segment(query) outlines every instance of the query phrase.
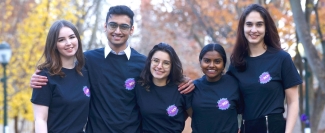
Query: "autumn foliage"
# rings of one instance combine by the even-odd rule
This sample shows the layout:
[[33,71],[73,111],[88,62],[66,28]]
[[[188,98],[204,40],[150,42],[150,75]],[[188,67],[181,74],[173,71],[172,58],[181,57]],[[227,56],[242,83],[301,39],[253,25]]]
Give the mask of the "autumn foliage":
[[[238,19],[241,14],[247,5],[254,3],[259,3],[268,9],[276,23],[281,39],[282,48],[287,51],[295,58],[299,55],[297,48],[299,41],[296,34],[296,29],[292,14],[293,14],[289,0],[177,0],[142,0],[139,9],[135,9],[136,15],[136,31],[132,38],[139,40],[137,44],[131,44],[131,46],[136,48],[141,53],[146,55],[152,47],[160,42],[164,42],[173,46],[182,61],[184,72],[187,76],[193,79],[200,78],[202,74],[198,58],[200,50],[205,44],[212,43],[219,43],[225,48],[228,58],[230,57],[236,36]],[[29,86],[29,81],[31,76],[35,70],[43,51],[46,37],[49,27],[55,20],[64,19],[71,21],[77,26],[83,39],[84,49],[92,49],[105,46],[107,42],[101,30],[106,13],[110,5],[102,1],[92,0],[72,0],[68,2],[64,0],[1,0],[0,5],[0,42],[5,41],[9,43],[13,51],[13,55],[9,64],[7,73],[8,77],[8,84],[9,116],[14,122],[15,133],[27,129],[17,123],[24,121],[33,122],[33,116],[32,105],[30,101],[32,90]],[[318,0],[316,4],[306,0],[305,9],[313,45],[317,50],[317,54],[325,64],[324,52],[325,48],[325,7],[325,0]],[[0,92],[0,106],[3,106],[3,94]],[[3,119],[3,110],[0,110],[0,123]],[[0,66],[0,72],[4,69]],[[226,65],[229,66],[229,59]],[[0,75],[2,79],[2,72]],[[2,86],[0,90],[2,93]]]

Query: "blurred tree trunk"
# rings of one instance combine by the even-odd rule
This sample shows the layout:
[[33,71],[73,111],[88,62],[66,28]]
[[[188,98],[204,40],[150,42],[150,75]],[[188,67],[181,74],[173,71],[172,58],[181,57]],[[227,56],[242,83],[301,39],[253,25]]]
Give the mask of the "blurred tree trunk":
[[[99,47],[96,42],[97,38],[97,32],[99,28],[99,26],[98,28],[99,24],[101,12],[100,10],[101,10],[100,6],[101,4],[101,0],[96,0],[94,4],[95,4],[94,12],[96,17],[95,20],[94,26],[93,26],[91,30],[92,32],[90,40],[88,43],[88,48],[95,48]],[[101,25],[102,27],[104,26],[102,25]]]
[[319,37],[321,39],[321,43],[323,54],[322,60],[324,65],[325,65],[325,37],[322,32],[321,27],[318,11],[318,8],[319,0],[317,0],[317,1],[313,9],[314,9],[316,18],[316,26]]
[[[320,119],[322,115],[321,112],[318,116],[318,111],[323,112],[325,101],[325,96],[324,92],[320,91],[322,89],[320,88],[319,87],[315,95],[315,97],[316,97],[313,103],[314,103],[314,110],[317,109],[316,111],[312,111],[313,115],[314,113],[315,115],[311,117],[314,119],[317,117],[317,119]],[[320,39],[321,44],[323,53],[322,58],[322,63],[325,67],[325,39],[322,32],[320,24],[320,20],[319,17],[320,17],[318,13],[318,8],[319,0],[317,0],[316,4],[312,7],[315,13],[316,24],[316,28],[318,35]],[[317,104],[321,104],[324,106],[317,106]],[[318,124],[314,126],[317,126],[317,130],[318,130],[319,122]],[[319,80],[319,82],[324,82],[324,80]]]
[[[313,85],[313,78],[314,76],[311,70],[310,64],[306,64],[307,68],[303,68],[305,69],[305,76],[307,76],[307,78],[305,78],[305,82],[308,82],[308,84],[305,84],[305,89],[307,89],[308,93],[308,103],[309,107],[305,109],[309,109],[308,112],[309,112],[308,116],[310,119],[312,115],[311,115],[314,109],[313,106],[314,108],[315,97],[315,93]],[[308,26],[311,25],[311,13],[313,12],[314,8],[314,0],[306,0],[305,7],[305,13],[304,13]],[[309,33],[311,32],[309,28]]]
[[[294,63],[296,67],[299,71],[299,74],[302,79],[303,79],[303,65],[302,58],[298,50],[298,44],[296,47],[296,53],[297,53],[294,59]],[[304,97],[303,86],[301,85],[299,85],[299,116],[301,116],[304,112],[304,106],[303,108],[304,103],[303,105]],[[301,125],[301,129],[302,133],[303,133],[305,125],[304,125],[303,121],[300,121]],[[297,40],[299,40],[298,38],[297,36]]]
[[319,123],[321,114],[324,107],[325,101],[325,97],[323,96],[325,92],[325,68],[324,64],[320,58],[317,54],[318,53],[315,47],[312,43],[312,39],[310,33],[310,28],[306,19],[307,18],[300,14],[304,14],[301,7],[301,3],[295,0],[290,0],[290,3],[296,28],[300,42],[303,44],[305,54],[309,64],[310,68],[317,78],[320,84],[320,88],[317,91],[314,106],[315,104],[313,111],[311,119],[311,132],[317,132],[317,130]]
[[14,129],[15,133],[19,133],[18,124],[19,123],[18,116],[14,116],[13,118],[14,122]]
[[[205,14],[200,14],[200,13],[195,6],[199,4],[197,4],[196,5],[195,0],[187,0],[187,1],[191,7],[192,10],[194,14],[198,19],[199,20],[199,24],[205,29],[207,34],[211,39],[213,43],[218,43],[220,44],[216,38],[215,32],[213,28],[207,24],[209,20],[208,20],[206,16],[203,15]],[[205,44],[200,43],[201,47],[203,48]]]

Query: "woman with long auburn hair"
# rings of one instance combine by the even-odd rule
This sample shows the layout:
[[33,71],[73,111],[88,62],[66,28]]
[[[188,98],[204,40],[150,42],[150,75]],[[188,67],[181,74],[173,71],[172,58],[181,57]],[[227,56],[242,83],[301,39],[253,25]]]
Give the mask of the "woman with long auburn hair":
[[35,123],[35,132],[38,133],[57,132],[76,133],[84,132],[83,130],[86,123],[89,111],[89,107],[90,95],[88,75],[87,71],[83,68],[85,61],[83,54],[80,36],[77,30],[73,24],[64,20],[60,20],[53,23],[47,36],[45,47],[43,55],[45,57],[45,61],[36,67],[41,71],[39,75],[47,77],[48,81],[41,89],[33,89],[31,101],[33,104]]

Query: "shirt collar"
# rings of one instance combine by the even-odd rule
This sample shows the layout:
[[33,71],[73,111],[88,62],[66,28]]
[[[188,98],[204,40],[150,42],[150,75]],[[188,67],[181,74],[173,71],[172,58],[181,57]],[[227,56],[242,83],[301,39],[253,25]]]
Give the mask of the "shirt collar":
[[106,58],[111,51],[112,53],[117,55],[121,55],[125,54],[126,55],[128,60],[130,59],[131,51],[131,49],[129,45],[127,45],[126,49],[123,49],[125,50],[118,52],[120,53],[117,53],[111,49],[109,45],[106,45],[104,51],[104,58]]

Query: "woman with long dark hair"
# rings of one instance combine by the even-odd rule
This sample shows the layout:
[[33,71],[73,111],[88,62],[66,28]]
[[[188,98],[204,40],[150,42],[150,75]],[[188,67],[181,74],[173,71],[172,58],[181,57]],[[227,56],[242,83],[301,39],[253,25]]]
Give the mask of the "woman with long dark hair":
[[[275,24],[271,16],[265,8],[257,4],[252,4],[247,7],[239,19],[236,42],[231,57],[231,64],[227,72],[237,78],[239,82],[240,90],[244,100],[243,120],[241,128],[241,132],[252,133],[291,133],[298,116],[298,93],[297,86],[302,83],[302,81],[297,71],[289,54],[281,49],[280,38]],[[283,114],[285,110],[284,105],[285,97],[288,108],[286,120],[284,119]]]

